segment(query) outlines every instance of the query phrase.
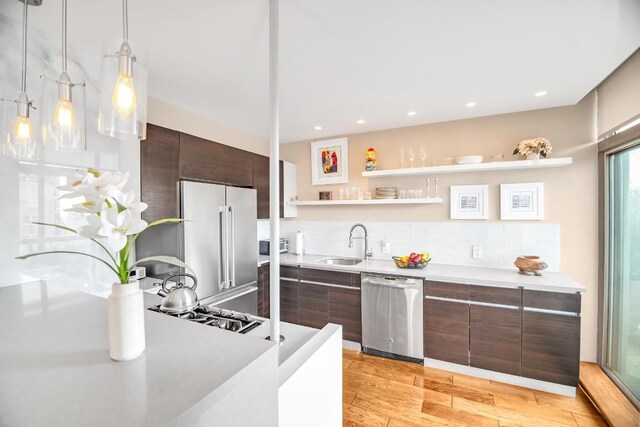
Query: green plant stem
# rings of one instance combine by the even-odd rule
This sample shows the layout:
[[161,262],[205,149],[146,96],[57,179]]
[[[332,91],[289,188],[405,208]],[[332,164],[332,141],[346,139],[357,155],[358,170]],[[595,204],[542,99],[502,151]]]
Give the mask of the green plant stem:
[[[46,223],[40,222],[34,222],[31,224],[34,224],[53,227],[67,231],[78,235],[77,231],[68,227],[63,226],[55,224]],[[115,258],[109,250],[100,242],[93,238],[88,238],[102,248],[109,257],[114,264],[118,264]]]

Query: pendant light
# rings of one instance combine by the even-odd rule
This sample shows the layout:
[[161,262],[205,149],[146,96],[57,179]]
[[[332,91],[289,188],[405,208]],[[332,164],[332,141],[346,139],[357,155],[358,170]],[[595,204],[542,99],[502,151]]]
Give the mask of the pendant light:
[[[20,0],[23,4],[23,21],[22,44],[22,67],[20,92],[15,102],[17,108],[14,116],[5,111],[5,121],[4,119],[5,134],[3,140],[3,155],[14,158],[34,160],[37,156],[37,150],[36,137],[30,114],[30,110],[34,108],[27,94],[27,28],[28,8],[29,5],[40,6],[43,0]],[[5,105],[6,110],[10,110],[9,107]]]
[[67,0],[62,0],[62,72],[57,80],[41,75],[43,86],[42,107],[43,129],[43,141],[46,147],[50,147],[58,151],[81,151],[86,149],[85,120],[85,83],[72,83],[67,70],[68,57],[67,50]]
[[146,139],[147,99],[147,54],[143,48],[129,41],[128,32],[128,9],[127,0],[122,0],[123,28],[123,38],[107,38],[103,40],[100,107],[98,125],[99,132],[112,137],[134,137],[141,140]]

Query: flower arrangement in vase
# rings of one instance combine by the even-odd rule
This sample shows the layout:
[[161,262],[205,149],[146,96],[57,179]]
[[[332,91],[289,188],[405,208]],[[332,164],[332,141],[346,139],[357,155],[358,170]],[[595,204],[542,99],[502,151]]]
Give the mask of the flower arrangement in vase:
[[548,139],[541,137],[536,137],[538,138],[525,140],[521,141],[515,149],[512,155],[524,155],[527,160],[536,160],[541,157],[546,158],[552,151],[552,147]]
[[[17,257],[22,259],[49,254],[64,253],[91,257],[102,263],[113,272],[117,279],[108,298],[109,352],[112,359],[118,361],[131,360],[141,355],[145,348],[144,313],[143,294],[137,281],[129,281],[131,270],[139,264],[150,261],[156,261],[174,265],[183,268],[188,268],[180,259],[168,256],[154,256],[141,259],[134,262],[131,256],[137,237],[146,229],[165,223],[184,221],[179,218],[169,218],[155,221],[150,224],[140,218],[140,214],[147,209],[147,204],[135,201],[135,191],[124,192],[123,189],[129,177],[129,173],[115,172],[103,172],[91,168],[78,171],[76,178],[70,185],[61,186],[57,188],[66,193],[59,198],[83,198],[82,202],[72,205],[69,211],[86,214],[87,224],[76,230],[61,225],[38,222],[34,224],[58,228],[88,238],[97,244],[105,253],[105,259],[90,254],[74,251],[50,251],[34,253]],[[106,238],[106,242],[101,242],[101,238]]]

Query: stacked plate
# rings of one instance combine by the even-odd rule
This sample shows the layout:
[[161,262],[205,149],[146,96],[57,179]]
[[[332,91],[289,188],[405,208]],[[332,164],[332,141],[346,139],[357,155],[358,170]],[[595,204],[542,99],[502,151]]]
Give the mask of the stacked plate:
[[377,187],[376,190],[376,199],[397,199],[397,187]]

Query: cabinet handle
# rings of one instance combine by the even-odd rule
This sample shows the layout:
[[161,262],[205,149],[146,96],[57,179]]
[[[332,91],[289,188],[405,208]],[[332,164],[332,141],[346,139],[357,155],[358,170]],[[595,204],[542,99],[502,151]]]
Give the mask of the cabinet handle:
[[361,288],[342,285],[332,284],[322,282],[306,281],[301,280],[300,283],[302,284],[306,284],[323,286],[337,288],[345,289],[354,290],[360,291],[360,289]]
[[524,307],[523,310],[529,312],[541,313],[559,315],[573,317],[580,317],[580,313],[562,311],[538,308]]
[[467,300],[463,300],[450,298],[431,296],[425,296],[424,298],[427,300],[433,300],[449,302],[458,303],[469,305],[469,301]]
[[281,277],[280,280],[283,281],[294,282],[298,282],[298,280],[296,279],[284,277]]
[[459,303],[470,305],[490,307],[518,310],[522,307],[518,306],[500,304],[483,302],[466,300],[461,300],[449,298],[441,297],[429,296],[425,296],[425,299],[430,300],[444,301],[448,302]]

